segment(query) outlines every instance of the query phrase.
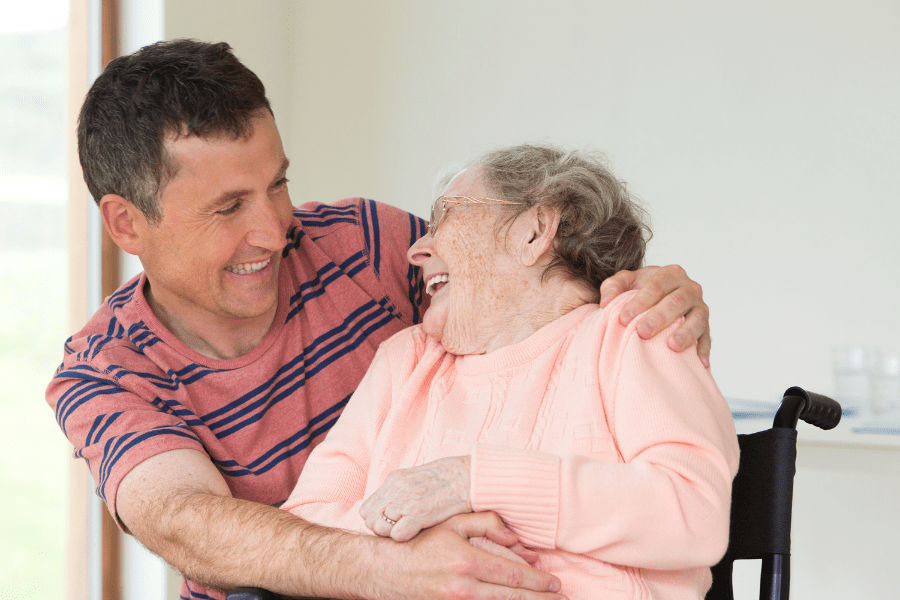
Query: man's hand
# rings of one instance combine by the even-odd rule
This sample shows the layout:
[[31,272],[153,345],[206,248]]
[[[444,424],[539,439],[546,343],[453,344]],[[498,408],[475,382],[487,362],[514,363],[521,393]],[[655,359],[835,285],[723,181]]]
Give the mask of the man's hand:
[[487,600],[516,598],[523,600],[563,600],[564,596],[556,593],[560,588],[560,581],[554,576],[474,547],[468,542],[470,538],[484,537],[501,546],[512,547],[517,537],[506,528],[495,513],[485,512],[458,515],[437,526],[425,530],[407,543],[385,542],[392,545],[385,549],[382,562],[391,564],[382,571],[384,589],[376,591],[372,596],[401,599],[438,598],[470,598],[474,600]]
[[442,522],[456,514],[472,512],[469,487],[470,483],[470,456],[443,458],[420,466],[393,471],[379,488],[361,506],[359,511],[368,528],[378,535],[390,537],[399,542],[408,541],[422,530]]
[[709,308],[702,299],[702,287],[689,278],[683,268],[675,264],[663,267],[645,267],[636,271],[622,271],[607,279],[601,285],[601,306],[605,308],[617,295],[630,290],[639,290],[633,299],[626,305],[621,314],[622,325],[626,325],[636,316],[647,311],[638,325],[638,334],[645,339],[652,337],[684,315],[685,321],[668,340],[668,346],[675,351],[681,351],[697,342],[697,352],[702,363],[708,368],[711,345],[709,332]]

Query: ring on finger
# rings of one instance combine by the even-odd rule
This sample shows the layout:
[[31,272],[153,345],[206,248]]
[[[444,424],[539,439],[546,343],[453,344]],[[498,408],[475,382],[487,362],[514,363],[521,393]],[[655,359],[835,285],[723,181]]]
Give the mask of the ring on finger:
[[389,518],[383,513],[382,512],[381,518],[385,521],[389,523],[390,525],[394,525],[398,522],[397,521]]

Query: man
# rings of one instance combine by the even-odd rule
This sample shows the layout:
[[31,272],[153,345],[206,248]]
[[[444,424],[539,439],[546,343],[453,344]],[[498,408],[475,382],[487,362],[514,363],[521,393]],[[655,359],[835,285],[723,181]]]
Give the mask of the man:
[[[461,515],[401,545],[382,538],[351,535],[310,525],[276,507],[287,498],[310,450],[324,437],[364,374],[380,341],[417,321],[426,307],[420,272],[406,263],[405,251],[425,230],[422,220],[387,205],[360,199],[293,208],[287,189],[288,163],[262,83],[231,54],[229,46],[183,40],[157,44],[111,62],[89,91],[78,122],[79,153],[86,181],[114,243],[140,258],[145,271],[110,296],[85,327],[66,342],[64,359],[46,394],[63,431],[90,466],[99,493],[121,527],[186,575],[182,596],[206,599],[237,585],[257,585],[285,595],[370,598],[508,597],[513,590],[528,599],[555,598],[559,583],[552,576],[472,547],[467,538],[481,535],[528,557],[494,514]],[[697,287],[677,267],[621,274],[604,284],[604,301],[635,283],[649,279],[632,308],[635,314],[674,290],[644,321],[649,336],[687,311],[689,315],[672,344],[681,349],[701,336],[701,354],[707,355],[706,310]]]

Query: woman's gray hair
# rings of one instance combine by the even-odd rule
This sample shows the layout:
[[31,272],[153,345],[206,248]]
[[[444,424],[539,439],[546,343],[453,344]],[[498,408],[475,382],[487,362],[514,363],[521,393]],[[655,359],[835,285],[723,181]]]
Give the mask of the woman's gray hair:
[[502,207],[509,215],[508,223],[537,204],[559,211],[560,220],[554,243],[555,256],[545,275],[563,271],[597,289],[606,278],[623,269],[632,270],[642,267],[647,244],[652,235],[649,225],[649,216],[628,193],[625,183],[617,179],[609,170],[602,155],[577,150],[569,151],[549,145],[524,144],[489,151],[466,165],[446,173],[438,183],[443,191],[456,175],[469,168],[477,169],[483,182],[496,197],[521,203]]

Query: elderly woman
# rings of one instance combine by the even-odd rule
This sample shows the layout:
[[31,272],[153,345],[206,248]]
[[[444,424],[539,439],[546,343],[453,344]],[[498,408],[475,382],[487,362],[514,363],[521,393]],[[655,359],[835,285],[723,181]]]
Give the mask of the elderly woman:
[[738,464],[738,448],[730,412],[711,376],[693,352],[671,353],[661,335],[645,341],[636,334],[637,318],[626,327],[618,319],[628,295],[601,309],[597,303],[600,283],[618,270],[639,268],[649,233],[642,212],[629,198],[624,186],[590,155],[537,146],[517,146],[488,153],[451,178],[432,209],[428,233],[409,250],[409,261],[423,269],[431,304],[422,323],[386,340],[336,426],[311,456],[286,507],[310,522],[409,541],[419,530],[466,511],[496,511],[525,547],[517,552],[558,577],[568,598],[702,598],[711,583],[709,567],[719,560],[727,546],[731,483]]

